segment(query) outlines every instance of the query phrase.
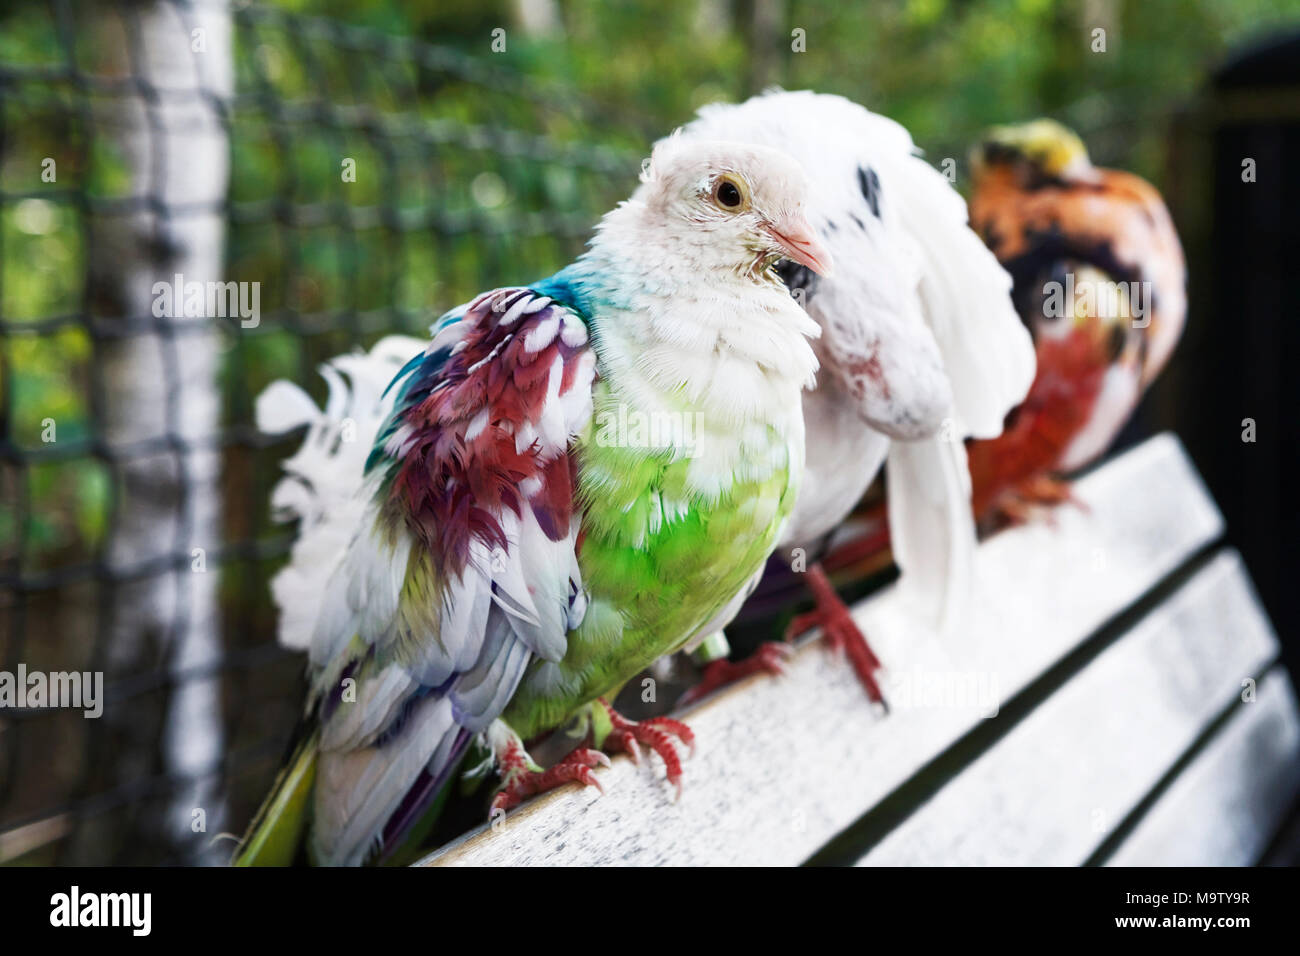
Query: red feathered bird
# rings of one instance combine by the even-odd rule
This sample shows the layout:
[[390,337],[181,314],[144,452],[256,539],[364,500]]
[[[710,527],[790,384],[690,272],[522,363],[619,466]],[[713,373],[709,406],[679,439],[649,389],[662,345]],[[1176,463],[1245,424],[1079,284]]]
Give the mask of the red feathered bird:
[[1078,136],[1052,120],[993,129],[973,154],[974,188],[970,203],[971,223],[1013,278],[1015,306],[1034,337],[1039,371],[1025,401],[1011,413],[1001,437],[971,443],[968,448],[975,514],[984,526],[1027,517],[1037,505],[1068,499],[1068,485],[1059,477],[1095,459],[1108,447],[1132,413],[1143,392],[1167,362],[1180,335],[1185,319],[1185,262],[1173,222],[1159,194],[1149,183],[1130,173],[1093,167]]

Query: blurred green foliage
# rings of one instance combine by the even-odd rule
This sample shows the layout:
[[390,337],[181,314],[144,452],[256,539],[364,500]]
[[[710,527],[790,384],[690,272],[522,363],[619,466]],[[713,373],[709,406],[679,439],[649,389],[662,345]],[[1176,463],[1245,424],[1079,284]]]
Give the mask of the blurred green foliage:
[[[930,157],[963,157],[972,139],[986,126],[1049,114],[1073,125],[1092,143],[1101,160],[1159,179],[1163,118],[1202,85],[1208,71],[1241,42],[1300,24],[1300,0],[875,0],[869,3],[828,3],[821,0],[666,0],[655,2],[592,0],[410,0],[279,0],[282,6],[450,46],[544,84],[581,92],[629,128],[657,135],[689,118],[695,107],[714,100],[740,100],[771,84],[839,93],[903,122]],[[551,27],[529,31],[521,26],[521,10],[536,10]],[[507,30],[507,52],[491,53],[491,31],[499,26]],[[1093,29],[1106,29],[1106,51],[1093,53]],[[796,29],[803,31],[803,53],[793,50]]]
[[[771,84],[841,93],[906,124],[931,159],[958,158],[986,125],[1048,114],[1080,129],[1098,161],[1162,180],[1165,120],[1236,43],[1300,19],[1300,0],[890,0],[857,5],[790,0],[473,0],[279,0],[258,6],[237,5],[228,278],[261,282],[262,327],[231,341],[221,383],[228,422],[250,422],[253,396],[269,381],[286,375],[322,394],[313,366],[333,354],[391,331],[421,332],[438,313],[488,286],[544,275],[574,255],[599,213],[628,193],[649,140],[684,122],[705,101],[741,99]],[[11,446],[40,450],[42,421],[57,419],[60,442],[93,437],[94,344],[81,323],[46,324],[85,311],[84,197],[123,196],[131,185],[114,144],[80,121],[90,96],[57,72],[70,64],[49,4],[25,0],[0,12],[0,407]],[[0,485],[0,560],[22,552],[25,566],[44,567],[94,552],[102,541],[111,500],[105,468],[87,457],[10,470]],[[232,455],[227,533],[239,541],[262,534],[273,464]],[[93,37],[79,30],[72,55],[82,70],[98,68]],[[57,162],[57,184],[40,179],[45,156]],[[1092,50],[1096,28],[1106,29],[1106,52]],[[346,159],[355,161],[355,182],[340,175]],[[505,50],[493,51],[497,29],[504,29]]]

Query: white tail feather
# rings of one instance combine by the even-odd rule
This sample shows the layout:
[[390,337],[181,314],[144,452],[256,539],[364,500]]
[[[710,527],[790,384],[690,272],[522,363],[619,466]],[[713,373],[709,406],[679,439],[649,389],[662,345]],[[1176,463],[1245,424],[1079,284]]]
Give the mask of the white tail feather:
[[915,442],[892,441],[888,455],[889,483],[888,509],[894,555],[901,572],[899,587],[909,606],[916,608],[921,619],[941,636],[951,635],[964,615],[970,595],[975,533],[971,510],[971,486],[963,442],[939,437]]
[[426,348],[429,342],[403,336],[382,338],[369,352],[338,356],[320,370],[330,389],[325,410],[320,410],[298,386],[280,380],[269,385],[256,400],[256,419],[259,430],[276,435],[306,424],[308,429],[300,449],[282,465],[287,476],[272,491],[272,505],[276,520],[301,522],[288,564],[271,581],[271,591],[279,612],[279,642],[288,647],[305,651],[310,645],[318,613],[325,602],[329,581],[361,523],[368,503],[361,493],[365,464],[380,429],[391,411],[393,396],[383,394],[403,365]]

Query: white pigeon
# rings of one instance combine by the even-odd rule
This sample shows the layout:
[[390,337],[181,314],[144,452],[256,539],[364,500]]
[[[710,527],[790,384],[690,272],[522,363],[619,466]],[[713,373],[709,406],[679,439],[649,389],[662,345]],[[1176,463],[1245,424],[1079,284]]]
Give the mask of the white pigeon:
[[[841,96],[774,90],[737,105],[709,104],[679,134],[685,138],[720,139],[777,147],[802,163],[810,181],[809,218],[837,264],[833,278],[820,277],[794,264],[782,274],[824,334],[814,345],[821,363],[816,390],[804,393],[807,462],[796,508],[776,553],[814,546],[846,518],[887,461],[889,530],[904,592],[922,625],[942,634],[953,630],[967,602],[975,535],[963,439],[999,436],[1006,414],[1023,399],[1036,373],[1033,344],[1010,299],[1011,279],[968,225],[967,206],[948,179],[923,160],[905,128]],[[820,623],[833,645],[845,648],[874,701],[882,696],[872,673],[880,664],[817,564],[808,569],[819,610],[801,621]],[[707,690],[744,672],[718,661],[699,689]],[[710,642],[711,651],[725,653],[725,642]]]

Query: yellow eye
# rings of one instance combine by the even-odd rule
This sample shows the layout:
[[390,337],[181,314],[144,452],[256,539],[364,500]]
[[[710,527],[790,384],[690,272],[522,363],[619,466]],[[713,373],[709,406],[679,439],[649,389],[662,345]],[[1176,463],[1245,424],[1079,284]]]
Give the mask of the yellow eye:
[[720,208],[733,211],[739,209],[744,201],[744,195],[740,185],[734,180],[725,176],[720,178],[714,187],[713,194],[713,200]]

